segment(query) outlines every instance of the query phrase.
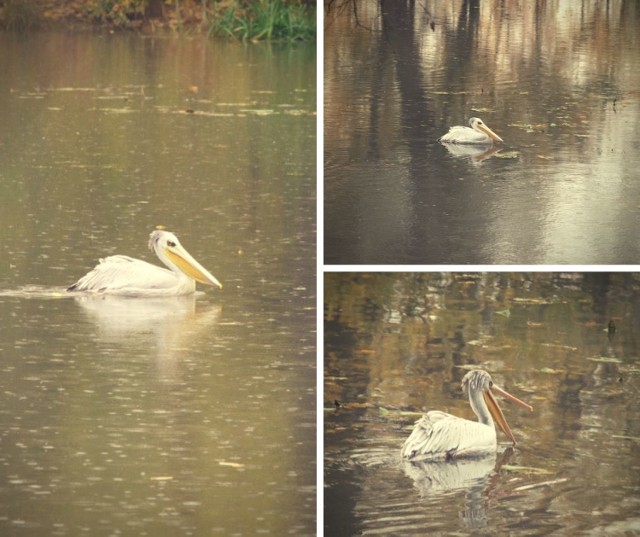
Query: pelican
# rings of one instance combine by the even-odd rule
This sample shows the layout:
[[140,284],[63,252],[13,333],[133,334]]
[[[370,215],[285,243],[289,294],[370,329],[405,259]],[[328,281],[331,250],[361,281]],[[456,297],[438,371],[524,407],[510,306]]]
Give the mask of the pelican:
[[470,127],[458,126],[451,127],[448,133],[442,136],[439,141],[443,143],[462,144],[478,144],[491,145],[494,141],[503,142],[503,140],[488,127],[484,123],[481,119],[473,117],[469,121]]
[[136,259],[122,255],[116,255],[101,259],[98,265],[66,290],[70,292],[83,292],[127,296],[173,296],[193,294],[197,282],[222,288],[220,282],[192,257],[180,243],[175,234],[161,229],[156,229],[150,234],[149,247],[170,270]]
[[487,372],[483,370],[472,370],[462,378],[462,390],[468,394],[470,404],[479,421],[475,422],[457,417],[441,411],[430,411],[417,421],[411,434],[404,444],[401,453],[403,458],[414,461],[443,459],[450,460],[455,458],[479,456],[495,452],[497,448],[497,440],[494,419],[509,438],[515,447],[516,441],[492,393],[497,393],[533,412],[531,406],[496,386]]

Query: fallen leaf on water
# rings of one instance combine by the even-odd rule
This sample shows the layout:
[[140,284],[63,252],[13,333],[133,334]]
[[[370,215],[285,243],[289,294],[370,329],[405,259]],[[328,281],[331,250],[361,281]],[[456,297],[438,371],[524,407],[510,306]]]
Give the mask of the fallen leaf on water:
[[424,414],[423,412],[412,411],[390,410],[383,407],[379,407],[379,411],[381,415],[389,419],[397,419],[411,417],[409,418],[417,419],[421,418]]
[[239,111],[241,112],[260,116],[264,116],[271,115],[275,113],[274,110],[268,109],[243,109]]
[[591,361],[602,363],[622,363],[622,360],[612,357],[588,357],[587,359]]
[[471,92],[465,91],[457,91],[459,92],[451,91],[431,91],[428,93],[435,95],[466,95],[470,93]]
[[522,473],[542,475],[551,475],[555,473],[550,470],[542,468],[524,466],[514,465],[504,465],[500,468],[509,472],[516,473]]
[[557,374],[564,373],[564,371],[559,369],[554,369],[546,367],[545,367],[541,369],[540,370],[541,373],[552,374]]
[[232,462],[224,461],[218,461],[219,465],[224,466],[226,466],[236,468],[244,468],[245,466],[244,464]]
[[534,488],[562,483],[568,481],[568,478],[563,478],[559,479],[553,480],[530,485],[527,485],[515,488],[514,491],[521,491],[528,490]]
[[577,347],[574,347],[566,345],[553,343],[542,343],[541,346],[554,348],[568,350],[574,351],[578,350]]
[[512,151],[508,152],[503,152],[497,153],[493,156],[496,158],[503,159],[515,159],[519,158],[520,153],[517,151]]
[[532,124],[514,123],[510,123],[508,126],[522,129],[528,132],[539,131],[543,131],[547,128],[547,124]]
[[612,435],[612,438],[623,439],[628,440],[632,440],[638,442],[640,442],[640,437],[627,436],[623,435]]

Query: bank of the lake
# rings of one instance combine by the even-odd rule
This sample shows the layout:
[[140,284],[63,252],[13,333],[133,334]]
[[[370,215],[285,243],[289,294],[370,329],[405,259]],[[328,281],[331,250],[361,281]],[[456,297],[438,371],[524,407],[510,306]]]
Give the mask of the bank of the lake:
[[213,36],[257,40],[315,41],[315,3],[311,0],[256,0],[252,1],[230,0],[225,1],[203,0],[188,0],[169,2],[162,0],[114,0],[107,2],[96,0],[4,0],[0,5],[0,28],[17,31],[56,27],[79,29],[101,28],[109,31],[130,30],[151,34],[169,31],[188,34],[203,33]]

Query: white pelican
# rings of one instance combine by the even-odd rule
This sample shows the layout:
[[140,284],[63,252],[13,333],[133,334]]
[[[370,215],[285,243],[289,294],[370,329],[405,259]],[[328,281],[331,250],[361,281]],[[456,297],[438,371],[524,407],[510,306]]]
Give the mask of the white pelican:
[[471,128],[463,126],[455,126],[450,128],[449,132],[441,137],[439,141],[443,143],[464,144],[479,144],[490,145],[495,141],[502,142],[504,141],[488,127],[484,123],[481,119],[472,117],[469,121]]
[[71,292],[88,292],[113,295],[130,296],[173,296],[194,294],[196,281],[221,288],[220,282],[194,259],[184,248],[173,233],[157,228],[150,234],[149,247],[170,270],[123,255],[116,255],[101,259],[96,267],[67,289]]
[[462,390],[468,393],[470,404],[479,421],[475,422],[457,417],[440,411],[430,411],[417,421],[414,429],[404,444],[401,453],[403,458],[414,461],[437,459],[450,460],[456,458],[478,456],[494,453],[498,449],[494,419],[515,445],[516,441],[506,421],[502,412],[493,396],[492,391],[532,411],[531,406],[494,385],[489,374],[482,370],[471,370],[462,379]]

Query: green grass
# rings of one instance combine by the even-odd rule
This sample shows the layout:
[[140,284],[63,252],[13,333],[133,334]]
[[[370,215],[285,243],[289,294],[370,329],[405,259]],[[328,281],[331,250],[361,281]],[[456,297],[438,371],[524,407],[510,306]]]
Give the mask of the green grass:
[[285,2],[281,0],[258,0],[253,2],[243,3],[239,2],[217,13],[214,6],[214,14],[209,26],[209,34],[214,35],[238,38],[245,40],[265,40],[304,41],[314,40],[316,35],[315,18],[315,11],[304,4],[295,1]]

